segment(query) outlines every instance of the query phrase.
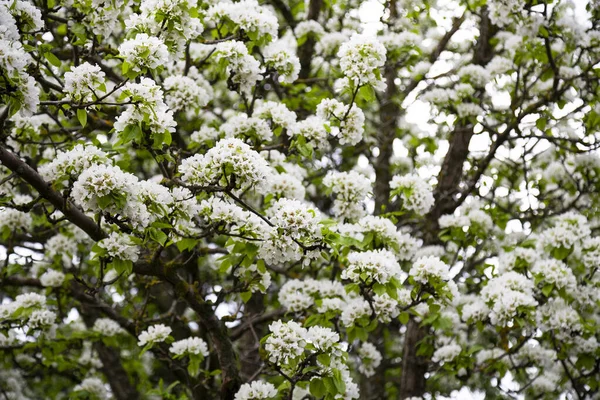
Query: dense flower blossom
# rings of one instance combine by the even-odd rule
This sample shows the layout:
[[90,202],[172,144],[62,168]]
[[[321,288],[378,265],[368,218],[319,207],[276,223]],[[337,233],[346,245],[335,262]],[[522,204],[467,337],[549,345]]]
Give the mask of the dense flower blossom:
[[239,139],[235,138],[228,138],[220,141],[204,155],[198,154],[182,161],[179,171],[181,172],[183,180],[192,184],[206,185],[211,183],[216,180],[223,181],[225,187],[227,184],[226,179],[231,178],[223,176],[223,170],[231,169],[231,173],[236,176],[237,180],[249,186],[258,186],[258,188],[265,188],[268,178],[272,172],[266,160]]
[[67,93],[67,97],[77,102],[88,102],[93,99],[94,91],[102,88],[105,80],[105,74],[99,66],[90,64],[86,62],[78,66],[71,69],[71,71],[67,72],[64,77],[65,81],[64,92]]
[[[125,22],[125,24],[128,30],[135,33],[142,32],[152,35],[159,36],[169,49],[179,55],[183,54],[186,42],[197,37],[203,32],[204,28],[196,12],[197,0],[146,0],[140,3],[140,14],[132,13]],[[175,29],[164,29],[164,26],[171,26]]]
[[[142,78],[140,83],[129,83],[125,85],[121,97],[124,101],[129,101],[134,104],[128,106],[119,116],[115,122],[115,131],[125,134],[127,129],[135,128],[136,130],[145,129],[149,130],[152,134],[163,134],[166,132],[174,132],[176,124],[173,117],[173,110],[168,109],[167,105],[163,100],[163,93],[161,89],[152,79],[146,78]],[[132,138],[138,142],[143,142],[142,136],[132,136],[134,137],[125,136],[124,141],[130,141]],[[178,106],[173,96],[169,98],[173,105]]]
[[356,219],[364,215],[363,202],[371,190],[371,183],[369,179],[363,175],[355,171],[348,172],[331,172],[327,174],[322,183],[331,189],[336,196],[334,203],[333,210],[334,214],[339,217],[351,219]]
[[420,215],[424,215],[430,210],[434,203],[434,199],[431,186],[427,184],[424,180],[415,175],[407,175],[403,176],[395,176],[390,183],[390,188],[398,193],[403,202],[403,207]]
[[135,262],[138,258],[140,250],[133,242],[130,237],[124,234],[114,232],[109,235],[109,237],[98,242],[98,246],[106,251],[108,256],[123,260]]
[[232,81],[238,84],[240,88],[240,92],[249,96],[255,83],[261,79],[262,70],[258,61],[253,56],[249,54],[247,48],[242,42],[234,41],[227,41],[217,45],[215,53],[215,58],[217,62],[224,62],[227,66],[227,72],[231,77]]
[[449,269],[447,265],[437,257],[430,256],[428,257],[420,258],[414,262],[409,273],[409,274],[416,282],[427,283],[429,279],[448,280]]
[[[173,0],[0,0],[0,351],[0,392],[9,400],[60,397],[103,399],[136,395],[181,398],[190,394],[223,395],[237,399],[341,399],[409,397],[413,400],[480,391],[493,398],[515,393],[528,398],[595,398],[600,287],[599,153],[600,104],[596,88],[600,42],[595,4],[582,8],[571,0],[541,4],[511,0],[470,1],[466,13],[454,3],[402,0],[373,5],[345,1]],[[394,383],[410,381],[420,389],[412,393]],[[431,366],[426,374],[414,365],[417,358]],[[64,379],[62,371],[74,371],[76,379]],[[246,375],[249,364],[262,365]]]
[[295,113],[287,108],[284,104],[273,101],[262,101],[258,100],[256,103],[253,115],[267,120],[271,120],[273,124],[279,126],[290,129],[296,122],[297,117]]
[[43,286],[48,287],[59,287],[63,284],[65,277],[64,273],[56,270],[50,269],[40,276],[40,281]]
[[92,329],[96,332],[108,337],[114,336],[118,334],[123,333],[124,331],[119,324],[115,321],[108,318],[99,318],[95,321]]
[[10,232],[15,231],[25,231],[29,229],[32,225],[33,221],[32,216],[28,214],[11,208],[6,208],[2,207],[0,210],[0,230],[6,229]]
[[269,360],[274,363],[285,363],[290,359],[294,359],[300,356],[304,353],[304,348],[306,344],[307,330],[295,322],[292,321],[285,323],[281,321],[276,321],[269,325],[270,334],[265,343],[265,349],[269,355]]
[[200,85],[193,79],[187,76],[173,75],[165,79],[166,80],[162,83],[166,93],[165,101],[171,110],[178,111],[189,108],[193,108],[198,109],[205,106],[210,100],[209,95],[205,88]]
[[236,400],[252,400],[267,399],[274,398],[278,393],[274,385],[271,384],[271,383],[259,381],[252,381],[254,382],[243,384],[239,389],[234,398]]
[[189,338],[180,340],[173,343],[170,348],[170,352],[176,355],[192,354],[197,355],[202,355],[203,357],[207,357],[209,353],[207,344],[204,340],[198,337],[191,337]]
[[311,116],[303,120],[298,122],[290,127],[289,134],[295,136],[302,136],[308,141],[312,143],[314,147],[322,150],[326,150],[330,147],[328,141],[330,134],[326,127],[327,121],[317,116]]
[[210,7],[207,11],[207,19],[218,25],[224,19],[231,21],[252,38],[254,36],[268,41],[276,38],[278,25],[277,17],[271,13],[268,9],[259,5],[258,1],[254,0],[242,0],[235,3],[220,2]]
[[78,144],[71,150],[58,152],[57,156],[49,163],[40,166],[39,170],[40,174],[45,180],[53,182],[68,178],[72,178],[76,179],[83,171],[95,164],[102,164],[108,162],[108,157],[106,153],[95,146]]
[[334,136],[338,136],[338,140],[341,145],[347,144],[354,145],[361,141],[363,137],[365,116],[362,110],[355,105],[349,106],[342,103],[334,99],[324,99],[317,107],[317,116],[330,123],[331,125],[329,128]]
[[360,358],[359,367],[359,371],[368,377],[373,376],[377,367],[381,364],[382,358],[381,354],[373,344],[368,342],[364,342],[357,350],[357,352]]
[[298,77],[300,69],[300,63],[298,58],[288,47],[286,43],[280,42],[272,42],[268,47],[266,47],[264,52],[266,65],[276,70],[278,74],[279,81],[285,83],[293,83]]
[[250,139],[258,143],[271,140],[273,136],[273,132],[266,121],[262,119],[253,117],[247,117],[244,113],[231,118],[220,127],[220,131],[224,136],[226,138],[230,138],[234,137],[242,139]]
[[153,344],[159,342],[164,342],[169,336],[173,329],[162,324],[159,324],[151,326],[146,330],[141,332],[141,333],[138,337],[138,346],[144,346],[148,344]]
[[385,84],[381,79],[381,74],[378,68],[382,67],[386,60],[386,51],[384,46],[375,37],[368,35],[355,35],[347,42],[342,45],[339,50],[338,55],[340,59],[340,66],[348,78],[353,81],[354,86],[360,86],[368,84],[373,85],[376,89],[381,90],[385,89]]
[[351,252],[348,256],[348,267],[342,273],[342,278],[351,280],[358,283],[364,279],[368,282],[374,281],[385,284],[391,279],[400,276],[401,272],[400,266],[396,260],[394,254],[387,250],[374,250],[376,251],[356,252]]

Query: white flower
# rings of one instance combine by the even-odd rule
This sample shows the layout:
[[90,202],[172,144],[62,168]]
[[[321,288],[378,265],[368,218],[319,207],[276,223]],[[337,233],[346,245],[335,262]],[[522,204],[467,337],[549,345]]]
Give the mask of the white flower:
[[342,218],[357,219],[365,214],[363,203],[372,189],[370,180],[365,176],[355,171],[344,172],[330,171],[323,180],[323,185],[331,189],[336,196],[332,210],[335,215]]
[[399,195],[403,202],[403,207],[420,215],[424,215],[430,210],[434,203],[434,199],[431,186],[422,179],[416,175],[410,174],[409,175],[399,176],[394,176],[390,184],[390,188]]
[[277,41],[272,43],[264,49],[265,65],[274,69],[277,71],[279,81],[285,83],[293,83],[298,77],[300,70],[300,62],[294,51],[290,49],[287,43],[283,41]]
[[363,281],[362,275],[366,276],[366,280],[367,285],[371,281],[375,281],[382,284],[389,282],[394,277],[400,277],[401,273],[401,268],[396,259],[395,255],[389,251],[384,249],[361,252],[350,252],[348,255],[348,266],[343,270],[341,275],[342,279],[348,279],[354,282],[359,283]]
[[33,292],[21,294],[15,298],[15,303],[18,308],[42,307],[46,305],[46,297],[37,293]]
[[56,270],[50,269],[40,276],[40,281],[43,287],[59,287],[64,283],[65,275],[61,272]]
[[533,291],[534,283],[525,276],[515,272],[511,271],[490,280],[486,286],[481,291],[481,296],[486,303],[491,303],[491,308],[490,319],[493,325],[501,325],[508,322],[517,315],[519,310],[525,310],[534,307],[538,304],[533,295]]
[[188,108],[199,109],[207,105],[210,100],[209,94],[205,88],[200,85],[193,79],[187,76],[177,75],[171,75],[166,78],[163,83],[163,87],[165,88],[166,96],[165,100],[170,109],[174,111],[174,112],[184,110]]
[[269,329],[271,333],[265,342],[265,349],[269,356],[270,361],[278,364],[287,363],[290,359],[294,359],[300,356],[304,353],[304,348],[306,344],[307,330],[293,321],[285,323],[279,320],[269,324]]
[[462,350],[461,346],[455,343],[451,343],[438,348],[434,353],[432,359],[435,362],[450,362],[458,356]]
[[269,192],[291,199],[300,200],[304,199],[306,191],[303,182],[291,174],[285,173],[272,175],[269,181],[270,187]]
[[253,381],[253,382],[244,384],[240,387],[239,391],[235,394],[234,400],[250,400],[269,399],[275,397],[278,393],[274,385],[270,383],[266,382],[258,381]]
[[212,142],[216,142],[219,138],[220,134],[218,130],[212,127],[208,126],[203,126],[198,130],[193,132],[190,136],[192,141],[201,144],[207,144],[212,141]]
[[273,124],[290,129],[296,122],[297,117],[295,112],[289,110],[286,105],[278,102],[271,101],[257,100],[255,106],[253,116],[259,117],[263,119],[270,119]]
[[18,0],[9,2],[7,1],[0,5],[0,7],[6,7],[9,12],[20,22],[20,27],[25,32],[35,32],[40,30],[44,27],[44,23],[41,12],[35,5],[28,1]]
[[73,388],[73,391],[76,392],[84,391],[95,397],[96,399],[101,400],[110,399],[109,393],[104,384],[99,378],[92,377],[85,379],[78,385]]
[[306,283],[303,281],[293,279],[287,281],[281,288],[278,293],[278,299],[282,306],[293,312],[300,311],[310,308],[314,303],[313,297],[307,291]]
[[372,312],[368,302],[362,298],[353,298],[347,302],[340,317],[341,321],[344,326],[349,327],[353,325],[358,319],[363,318],[369,318],[372,314]]
[[71,194],[76,204],[80,205],[87,211],[97,212],[101,209],[114,209],[115,213],[121,212],[121,207],[115,207],[115,205],[107,205],[101,200],[108,196],[112,196],[116,198],[122,197],[129,192],[133,186],[137,184],[138,180],[133,174],[123,172],[120,168],[108,165],[92,165],[81,173],[75,183]]
[[20,37],[19,31],[16,25],[16,21],[9,11],[8,2],[3,2],[5,3],[0,4],[0,40],[4,40],[19,41]]
[[386,50],[383,44],[377,40],[375,36],[363,34],[364,35],[354,35],[350,40],[342,45],[339,50],[337,55],[340,59],[340,66],[342,71],[349,79],[353,81],[355,87],[369,84],[374,86],[377,90],[381,90],[385,89],[385,84],[378,69],[384,65],[386,60]]
[[173,51],[176,57],[182,57],[185,50],[186,43],[200,35],[203,31],[204,27],[199,18],[193,15],[192,11],[198,6],[197,0],[147,0],[140,3],[140,14],[131,14],[125,22],[127,31],[135,33],[143,32],[153,34],[158,36],[162,39],[169,49]]
[[481,88],[483,87],[492,80],[490,73],[483,67],[479,65],[473,64],[468,65],[464,66],[459,70],[458,75],[461,78],[472,84],[474,87]]
[[47,327],[53,325],[56,320],[57,316],[54,312],[47,310],[34,310],[29,317],[28,324],[33,328],[38,328]]
[[485,111],[479,105],[472,103],[462,103],[456,105],[457,113],[460,118],[472,117],[476,117],[484,114]]
[[399,315],[400,311],[398,308],[398,302],[387,294],[386,292],[381,295],[377,295],[377,294],[373,296],[373,307],[377,316],[378,320],[383,323],[388,323]]
[[160,38],[143,33],[138,33],[134,39],[124,40],[118,49],[119,53],[130,66],[133,71],[141,72],[147,69],[154,70],[161,66],[165,66],[169,61],[169,53],[167,47]]
[[336,348],[340,338],[338,333],[328,328],[320,326],[313,326],[308,329],[307,336],[307,342],[311,343],[317,352],[329,354],[339,356],[341,352]]
[[375,369],[381,364],[382,358],[381,354],[373,344],[368,342],[364,342],[357,350],[357,354],[359,355],[359,371],[368,377],[375,375]]
[[152,344],[165,341],[169,336],[172,331],[171,327],[168,327],[163,324],[158,324],[156,325],[150,326],[147,330],[143,331],[138,337],[139,340],[138,343],[139,346],[143,346],[147,344]]
[[566,292],[575,294],[577,287],[577,281],[571,269],[562,261],[551,258],[552,259],[542,259],[535,262],[531,268],[531,272],[537,276],[543,282],[553,284],[558,288],[564,288],[568,291]]
[[[173,118],[173,110],[169,110],[163,99],[163,93],[161,89],[152,79],[146,78],[142,78],[140,83],[127,83],[124,88],[121,97],[124,100],[128,100],[134,104],[128,106],[117,118],[114,124],[115,129],[118,133],[125,132],[128,127],[137,129],[144,128],[154,133],[162,134],[166,132],[175,132],[176,123]],[[132,138],[140,143],[142,138],[140,131],[138,137]],[[174,105],[179,107],[181,104],[172,99]],[[127,136],[125,139],[130,140]]]
[[266,188],[268,177],[271,175],[272,171],[267,161],[258,153],[250,148],[247,144],[236,138],[230,138],[221,140],[204,154],[197,154],[182,161],[179,171],[182,175],[182,180],[191,184],[207,185],[218,179],[226,186],[227,182],[222,178],[223,170],[228,166],[232,169],[232,173],[236,176],[238,182],[242,182],[250,186],[256,186],[259,188]]
[[342,103],[334,99],[323,99],[317,107],[317,116],[326,121],[329,121],[332,134],[338,136],[340,145],[348,144],[354,145],[360,142],[363,137],[365,117],[363,111],[359,108],[354,103],[348,112],[349,106]]
[[205,341],[198,337],[191,337],[181,340],[177,341],[172,344],[170,348],[170,352],[176,355],[192,354],[197,355],[201,355],[206,358],[209,354],[208,347]]
[[328,150],[330,147],[328,140],[330,135],[324,125],[329,125],[327,121],[317,116],[309,116],[309,117],[292,125],[287,133],[291,136],[301,136],[305,138],[307,142],[311,142],[316,149],[324,150]]
[[243,139],[249,138],[255,142],[258,143],[271,140],[273,136],[273,132],[266,121],[262,119],[253,117],[249,117],[245,114],[241,114],[231,118],[220,127],[220,132],[227,138],[237,137]]
[[95,320],[92,330],[101,334],[108,337],[114,336],[124,332],[120,325],[115,321],[111,319],[107,318],[99,318]]
[[444,281],[449,279],[449,267],[437,257],[428,256],[418,259],[411,268],[409,274],[416,282],[426,284],[430,278],[437,279]]
[[107,163],[108,159],[107,154],[93,145],[89,145],[78,144],[72,150],[66,151],[61,151],[54,157],[50,163],[39,166],[39,174],[46,180],[52,182],[70,177],[76,179],[86,169],[95,164]]
[[582,328],[581,318],[577,311],[562,298],[559,297],[555,298],[550,298],[547,303],[536,310],[538,314],[537,318],[541,328],[545,330],[553,330],[557,336],[559,340],[563,340],[570,341],[572,337],[581,332]]
[[112,232],[108,237],[98,242],[98,246],[106,250],[108,256],[122,260],[136,262],[138,259],[140,250],[138,246],[136,246],[128,235],[116,232]]
[[263,39],[267,41],[277,38],[278,22],[277,17],[266,7],[259,5],[258,1],[254,0],[243,0],[234,3],[220,2],[212,6],[206,11],[207,20],[211,21],[217,26],[222,23],[222,20],[227,19],[238,25],[240,30],[244,31],[248,36]]
[[217,44],[215,53],[213,57],[217,63],[223,60],[227,62],[227,72],[231,77],[232,81],[240,85],[240,92],[249,97],[253,87],[261,78],[262,70],[258,61],[252,55],[248,54],[248,51],[244,43],[237,41],[228,41]]
[[71,67],[71,71],[64,73],[64,86],[63,91],[67,94],[67,98],[77,102],[89,102],[93,100],[93,91],[101,88],[105,82],[105,74],[99,66],[90,64],[86,62],[75,67]]
[[27,213],[23,212],[10,208],[0,207],[0,232],[6,228],[9,232],[22,231],[27,231],[31,228],[33,224],[33,220],[31,216]]
[[274,203],[267,211],[267,214],[277,226],[284,230],[284,232],[292,237],[297,239],[309,237],[313,238],[319,235],[318,228],[319,219],[316,214],[315,210],[306,204],[296,200],[281,198]]
[[305,20],[299,22],[294,29],[294,33],[297,38],[300,38],[311,33],[317,36],[317,37],[321,36],[325,33],[324,29],[321,24],[317,21],[313,20]]

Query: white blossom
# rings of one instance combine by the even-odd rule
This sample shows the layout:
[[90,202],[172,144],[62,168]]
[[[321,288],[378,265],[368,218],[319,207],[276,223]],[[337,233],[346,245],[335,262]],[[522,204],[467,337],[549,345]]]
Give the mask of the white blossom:
[[235,395],[234,400],[250,400],[269,399],[275,397],[278,393],[274,385],[270,383],[261,381],[254,381],[252,382],[243,384]]
[[204,340],[198,337],[190,337],[185,339],[180,340],[173,343],[170,348],[170,352],[176,355],[192,354],[197,355],[202,355],[203,357],[207,357],[209,353],[207,344]]
[[141,332],[141,333],[138,337],[138,346],[144,346],[147,344],[153,344],[159,342],[164,342],[168,338],[172,331],[171,327],[168,327],[163,324],[159,324],[151,326],[146,330]]
[[403,202],[403,207],[420,215],[424,215],[430,210],[434,203],[434,199],[431,186],[418,176],[411,174],[410,175],[398,176],[394,176],[390,184],[390,188],[398,193]]
[[130,65],[132,70],[136,72],[141,72],[147,69],[154,70],[167,64],[169,60],[169,53],[167,48],[163,41],[157,37],[149,35],[145,33],[139,33],[132,39],[124,40],[117,50],[126,62]]
[[50,269],[40,276],[40,281],[43,287],[59,287],[63,284],[65,277],[64,273],[52,269]]

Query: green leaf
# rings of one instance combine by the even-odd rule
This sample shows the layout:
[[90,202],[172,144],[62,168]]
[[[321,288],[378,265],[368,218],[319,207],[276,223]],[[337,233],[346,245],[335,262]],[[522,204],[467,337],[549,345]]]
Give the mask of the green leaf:
[[545,295],[543,296],[549,297],[554,288],[554,284],[547,284],[543,287],[542,292]]
[[195,377],[198,374],[203,357],[201,354],[190,354],[189,357],[188,372],[190,375]]
[[152,240],[164,246],[168,238],[168,237],[165,233],[158,229],[150,228],[149,230],[149,234]]
[[109,195],[104,195],[106,196],[99,197],[98,200],[98,205],[101,209],[105,209],[113,203],[113,198]]
[[540,130],[545,130],[547,123],[547,119],[543,117],[539,118],[538,118],[536,122],[536,127]]
[[45,52],[44,55],[44,56],[49,63],[56,67],[60,67],[61,66],[61,62],[53,53],[49,52]]
[[250,291],[246,291],[241,293],[240,292],[240,296],[243,302],[246,303],[250,300],[252,296],[252,292]]
[[82,127],[85,127],[87,123],[87,113],[85,109],[81,108],[77,110],[77,117]]
[[131,274],[133,269],[133,264],[131,261],[114,258],[110,264],[115,270],[118,274],[124,273],[127,275]]
[[344,393],[346,389],[345,383],[340,370],[338,369],[334,369],[333,372],[333,381],[338,391],[338,393]]
[[180,252],[182,252],[185,250],[189,250],[193,249],[196,245],[198,240],[189,238],[185,238],[180,240],[175,244]]
[[406,325],[409,321],[410,316],[408,312],[402,312],[399,316],[399,321],[402,323],[400,324]]
[[317,358],[318,362],[327,367],[330,365],[331,359],[330,355],[328,354],[321,354],[317,356]]
[[322,379],[312,379],[310,382],[309,387],[310,393],[317,398],[321,398],[325,396],[327,393],[327,389]]

